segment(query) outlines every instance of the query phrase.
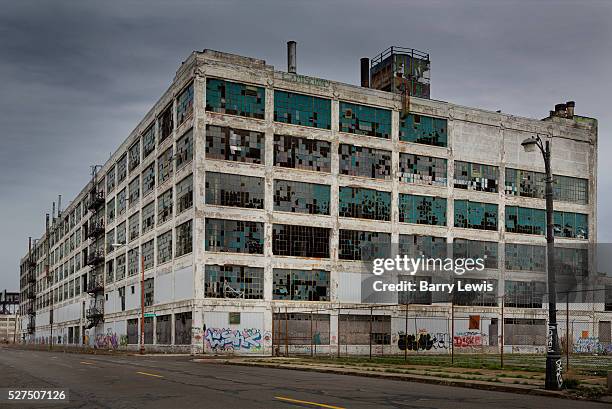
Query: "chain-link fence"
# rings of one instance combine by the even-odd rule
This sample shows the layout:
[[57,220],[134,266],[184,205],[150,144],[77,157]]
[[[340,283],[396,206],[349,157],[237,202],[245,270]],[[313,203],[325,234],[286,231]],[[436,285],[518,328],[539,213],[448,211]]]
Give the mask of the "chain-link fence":
[[[297,356],[301,355],[343,357],[386,357],[436,365],[461,365],[467,363],[471,366],[481,365],[493,368],[544,369],[547,346],[548,303],[544,302],[533,303],[527,307],[501,296],[496,304],[489,302],[485,305],[432,304],[428,305],[397,304],[391,305],[347,305],[304,310],[283,307],[275,309],[273,316],[273,353],[277,356]],[[583,295],[579,303],[576,298],[559,295],[557,305],[558,334],[565,368],[587,374],[601,375],[612,368],[612,309],[604,303]]]

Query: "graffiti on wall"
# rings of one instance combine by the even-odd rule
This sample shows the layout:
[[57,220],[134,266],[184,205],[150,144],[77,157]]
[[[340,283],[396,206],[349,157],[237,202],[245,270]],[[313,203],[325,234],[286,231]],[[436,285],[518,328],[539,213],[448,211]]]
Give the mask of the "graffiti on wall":
[[601,343],[598,337],[586,337],[580,338],[573,344],[573,353],[580,353],[603,354],[612,353],[612,343]]
[[405,350],[407,349],[412,351],[446,349],[449,347],[449,334],[441,332],[431,334],[426,330],[419,330],[419,333],[415,334],[409,334],[399,333],[398,346],[400,350]]
[[[109,328],[106,334],[100,334],[96,335],[94,342],[94,348],[105,349],[115,349],[121,346],[127,346],[127,335],[118,335]],[[87,339],[89,337],[86,335]]]
[[460,333],[454,336],[453,339],[454,347],[478,347],[482,346],[482,334],[477,331],[468,331],[466,332]]
[[205,333],[206,346],[214,351],[233,351],[238,352],[242,350],[250,352],[260,351],[264,345],[270,343],[271,337],[269,332],[254,328],[238,329],[214,328],[208,328]]

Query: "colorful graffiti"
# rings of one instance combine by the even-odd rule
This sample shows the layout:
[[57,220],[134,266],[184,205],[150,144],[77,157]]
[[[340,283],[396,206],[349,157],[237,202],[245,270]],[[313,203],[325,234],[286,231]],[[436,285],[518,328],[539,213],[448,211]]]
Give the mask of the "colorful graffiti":
[[121,335],[119,336],[110,329],[108,329],[106,334],[100,334],[96,335],[94,342],[94,348],[103,349],[115,349],[121,346],[127,346],[127,335]]
[[573,352],[576,353],[606,354],[612,353],[612,343],[601,343],[598,337],[586,337],[584,338],[579,338],[573,345]]
[[449,338],[448,334],[440,332],[439,333],[431,334],[422,331],[417,334],[407,334],[399,333],[398,346],[400,350],[405,350],[407,349],[413,351],[437,349],[446,349],[450,346],[448,344]]
[[242,350],[252,352],[261,350],[265,342],[269,342],[271,335],[267,332],[263,332],[259,329],[254,328],[240,329],[208,328],[205,333],[205,339],[207,347],[214,351],[235,351],[237,352]]
[[454,347],[478,347],[482,346],[482,336],[480,332],[474,331],[468,331],[454,336],[453,339]]

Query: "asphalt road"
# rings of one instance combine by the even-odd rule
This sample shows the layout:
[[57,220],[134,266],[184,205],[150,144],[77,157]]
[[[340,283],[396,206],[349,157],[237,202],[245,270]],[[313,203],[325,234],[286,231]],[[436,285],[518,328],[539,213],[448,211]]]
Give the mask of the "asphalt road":
[[234,366],[211,362],[192,362],[188,356],[112,356],[20,350],[0,347],[0,388],[34,389],[39,388],[60,388],[68,390],[70,402],[57,404],[39,403],[29,405],[0,402],[0,408],[34,407],[39,408],[169,408],[173,409],[206,408],[224,409],[237,408],[257,409],[262,408],[388,408],[475,409],[527,408],[581,409],[602,408],[610,409],[611,405],[534,396],[361,377],[278,369]]

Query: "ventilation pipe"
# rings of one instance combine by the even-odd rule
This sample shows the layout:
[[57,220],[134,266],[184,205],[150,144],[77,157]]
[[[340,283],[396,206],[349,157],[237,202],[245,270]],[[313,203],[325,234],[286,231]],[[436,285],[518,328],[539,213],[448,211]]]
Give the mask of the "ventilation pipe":
[[369,72],[370,66],[370,62],[369,58],[365,57],[360,59],[361,75],[361,87],[364,87],[369,88],[370,86],[370,70]]
[[294,41],[288,41],[287,44],[287,56],[288,72],[291,73],[296,74],[296,42]]
[[566,107],[566,113],[568,118],[573,118],[575,109],[575,101],[569,101],[565,103]]

